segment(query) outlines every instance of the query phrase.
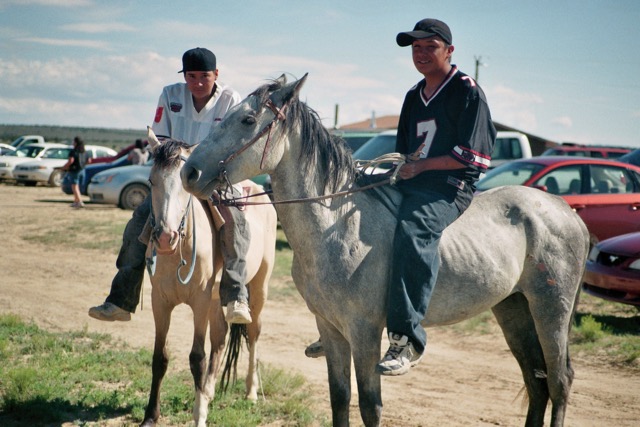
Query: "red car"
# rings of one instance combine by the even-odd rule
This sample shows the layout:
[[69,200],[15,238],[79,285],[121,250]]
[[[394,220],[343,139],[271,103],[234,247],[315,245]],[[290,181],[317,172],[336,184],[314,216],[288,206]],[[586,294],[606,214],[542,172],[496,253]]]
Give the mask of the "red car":
[[640,167],[612,160],[583,157],[555,156],[541,156],[509,162],[490,171],[478,182],[477,192],[504,185],[524,185],[534,187],[562,197],[580,215],[590,232],[592,245],[607,238],[640,230]]
[[567,156],[575,156],[600,158],[617,159],[631,151],[631,148],[584,145],[574,144],[566,143],[568,144],[559,145],[548,149],[542,153],[542,156],[562,155]]
[[640,311],[640,232],[617,236],[598,243],[590,252],[583,281],[583,290],[587,293],[608,300],[633,305]]

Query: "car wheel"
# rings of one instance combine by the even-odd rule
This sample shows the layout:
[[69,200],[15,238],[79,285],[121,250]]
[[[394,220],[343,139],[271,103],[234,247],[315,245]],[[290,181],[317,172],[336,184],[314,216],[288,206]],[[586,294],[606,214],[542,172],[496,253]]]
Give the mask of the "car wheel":
[[48,183],[50,187],[60,187],[61,185],[63,176],[61,171],[59,170],[54,170],[50,176]]
[[142,184],[131,184],[124,189],[121,194],[120,199],[120,208],[130,210],[135,210],[139,205],[143,203],[146,197],[150,194],[150,190],[146,185]]

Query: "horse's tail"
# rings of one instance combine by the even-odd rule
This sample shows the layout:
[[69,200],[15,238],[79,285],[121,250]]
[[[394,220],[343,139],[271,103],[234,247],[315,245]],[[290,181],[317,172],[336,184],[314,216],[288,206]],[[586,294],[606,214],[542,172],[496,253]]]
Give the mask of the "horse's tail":
[[[229,340],[226,351],[225,364],[221,375],[220,384],[220,392],[226,392],[230,383],[237,381],[237,364],[242,348],[242,339],[244,338],[245,342],[248,342],[248,333],[246,324],[231,324],[229,336]],[[230,379],[233,372],[233,380]]]

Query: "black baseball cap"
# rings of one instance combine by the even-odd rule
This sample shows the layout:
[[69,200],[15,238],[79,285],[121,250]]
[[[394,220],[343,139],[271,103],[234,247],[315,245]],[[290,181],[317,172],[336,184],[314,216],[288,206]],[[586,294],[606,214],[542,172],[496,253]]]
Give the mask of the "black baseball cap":
[[205,48],[198,47],[184,52],[182,59],[183,67],[180,73],[191,71],[216,71],[216,57],[212,52]]
[[443,39],[447,44],[452,45],[452,35],[448,25],[443,22],[436,19],[424,19],[415,24],[413,31],[399,33],[396,38],[397,44],[402,47],[411,45],[415,40],[437,36]]

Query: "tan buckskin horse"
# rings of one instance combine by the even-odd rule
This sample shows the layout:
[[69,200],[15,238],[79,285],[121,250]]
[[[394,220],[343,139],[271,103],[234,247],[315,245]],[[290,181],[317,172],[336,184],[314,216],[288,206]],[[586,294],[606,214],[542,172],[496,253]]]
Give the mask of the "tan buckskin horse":
[[[314,111],[298,99],[306,77],[288,84],[284,76],[259,88],[226,114],[223,125],[216,128],[195,150],[182,169],[183,185],[192,194],[205,198],[228,179],[233,182],[269,172],[280,223],[295,254],[292,273],[295,284],[314,316],[325,348],[334,426],[349,426],[351,359],[355,368],[361,417],[366,426],[379,426],[382,412],[381,381],[374,368],[381,355],[381,337],[385,322],[390,264],[399,193],[387,185],[383,191],[350,192],[359,189],[353,178],[357,171],[345,143],[329,134]],[[440,243],[441,266],[431,303],[423,327],[453,324],[491,309],[499,322],[508,345],[520,365],[529,399],[526,426],[543,426],[548,400],[552,405],[550,426],[562,427],[574,374],[569,357],[569,332],[589,246],[589,236],[584,224],[563,199],[533,188],[511,185],[477,195],[468,210],[445,231]],[[428,401],[425,397],[425,419],[428,419]]]
[[[196,427],[206,426],[209,402],[214,398],[216,378],[224,352],[227,327],[219,297],[217,276],[222,266],[218,236],[209,205],[193,197],[183,189],[180,176],[181,166],[194,148],[184,143],[168,139],[161,144],[150,130],[149,139],[154,158],[154,164],[150,173],[151,192],[153,212],[153,228],[150,246],[156,251],[155,271],[150,276],[152,287],[152,306],[155,324],[155,339],[152,370],[153,376],[149,400],[142,426],[155,426],[160,415],[160,387],[169,363],[166,345],[172,310],[179,304],[187,304],[193,311],[194,330],[193,343],[189,358],[190,368],[195,382],[195,400],[193,415]],[[261,312],[267,298],[268,284],[274,264],[277,220],[276,213],[267,196],[257,197],[267,204],[245,207],[251,234],[251,242],[247,260],[249,300],[253,323],[245,326],[249,349],[249,365],[246,380],[246,399],[257,400],[258,377],[256,348],[261,329]],[[251,194],[264,193],[263,187],[246,180],[242,185],[249,188]],[[244,328],[245,325],[232,325],[229,346],[240,344],[231,342],[235,339],[240,340],[242,334],[234,333],[234,328]],[[205,350],[205,335],[209,326],[211,349],[207,364]]]

